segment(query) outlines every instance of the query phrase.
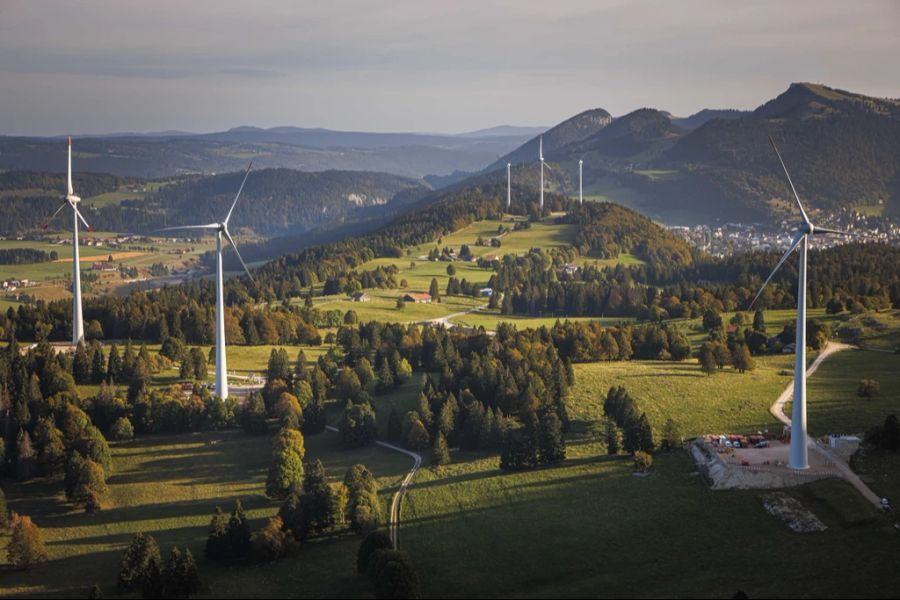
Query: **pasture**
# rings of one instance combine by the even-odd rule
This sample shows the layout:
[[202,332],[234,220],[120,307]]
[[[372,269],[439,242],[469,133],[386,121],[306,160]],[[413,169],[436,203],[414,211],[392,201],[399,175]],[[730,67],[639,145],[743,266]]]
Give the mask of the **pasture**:
[[[240,430],[146,437],[128,443],[113,445],[113,474],[109,481],[111,505],[92,516],[74,509],[64,501],[61,481],[36,480],[7,487],[10,509],[29,515],[41,527],[50,557],[50,562],[29,572],[4,573],[0,585],[3,597],[39,596],[68,598],[84,596],[95,582],[112,596],[122,553],[136,531],[152,533],[165,556],[172,545],[188,546],[196,558],[210,597],[242,598],[247,596],[364,597],[370,586],[355,574],[355,553],[360,539],[348,533],[308,541],[297,555],[269,565],[237,565],[223,568],[202,558],[209,521],[216,505],[229,511],[235,498],[241,499],[254,530],[277,512],[279,504],[263,495],[273,436],[248,436]],[[349,451],[340,447],[337,434],[325,432],[306,438],[307,460],[322,459],[330,478],[340,481],[349,465],[364,462],[377,476],[386,508],[393,490],[409,466],[409,458],[378,446]],[[8,536],[0,537],[0,552],[4,556]]]

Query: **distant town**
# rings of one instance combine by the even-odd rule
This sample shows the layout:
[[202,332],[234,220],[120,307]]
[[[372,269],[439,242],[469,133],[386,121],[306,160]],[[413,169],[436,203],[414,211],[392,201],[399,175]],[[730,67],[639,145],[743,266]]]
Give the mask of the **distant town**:
[[[738,253],[758,251],[784,251],[790,243],[790,223],[786,220],[776,226],[754,223],[726,223],[720,226],[699,225],[691,226],[674,226],[669,229],[694,246],[715,256],[722,257]],[[832,235],[814,236],[810,238],[810,248],[821,249],[853,242],[877,242],[900,245],[900,224],[897,219],[881,216],[869,216],[850,210],[844,210],[833,213],[824,213],[819,220],[825,226],[845,231],[849,235]]]

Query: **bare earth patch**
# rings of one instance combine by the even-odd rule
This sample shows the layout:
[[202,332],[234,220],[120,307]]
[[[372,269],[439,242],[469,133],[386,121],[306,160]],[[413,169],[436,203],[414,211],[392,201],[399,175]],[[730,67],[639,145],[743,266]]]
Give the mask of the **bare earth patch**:
[[782,492],[772,492],[761,496],[762,503],[768,513],[779,518],[795,533],[806,533],[822,531],[828,528],[808,509],[796,499]]

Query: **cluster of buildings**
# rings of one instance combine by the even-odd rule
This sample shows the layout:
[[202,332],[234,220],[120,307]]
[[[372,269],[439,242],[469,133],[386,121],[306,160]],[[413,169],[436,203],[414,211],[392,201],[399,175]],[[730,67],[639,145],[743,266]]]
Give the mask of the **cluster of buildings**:
[[[785,221],[776,228],[767,225],[739,223],[726,223],[720,226],[696,225],[690,227],[680,226],[669,227],[671,231],[684,239],[692,245],[713,255],[722,257],[738,253],[757,251],[785,251],[790,243],[795,224]],[[848,232],[851,235],[838,235],[816,236],[810,237],[810,248],[820,249],[853,242],[879,242],[900,246],[900,226],[897,221],[887,217],[869,216],[850,210],[843,210],[837,213],[826,214],[820,221],[822,225]]]
[[[120,235],[115,237],[104,238],[89,236],[84,236],[79,239],[80,246],[95,247],[107,247],[112,249],[116,249],[125,244],[146,241],[152,241],[148,238],[144,238],[139,236],[124,235]],[[56,245],[65,246],[72,245],[72,239],[68,237],[61,237],[53,242]]]
[[29,279],[9,279],[2,282],[2,290],[5,292],[13,292],[20,288],[27,287],[33,284]]

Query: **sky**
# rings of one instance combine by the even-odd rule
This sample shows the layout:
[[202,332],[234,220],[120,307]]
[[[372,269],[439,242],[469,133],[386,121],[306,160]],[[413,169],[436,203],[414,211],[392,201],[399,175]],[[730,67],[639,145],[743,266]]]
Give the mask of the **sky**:
[[27,135],[175,130],[217,131],[240,125],[317,127],[371,131],[462,132],[504,124],[552,125],[588,108],[602,107],[617,116],[648,105],[683,117],[704,108],[754,108],[785,90],[792,81],[811,81],[874,96],[900,98],[900,2],[859,0],[648,1],[634,0],[491,0],[287,1],[53,0],[0,0],[0,134]]

